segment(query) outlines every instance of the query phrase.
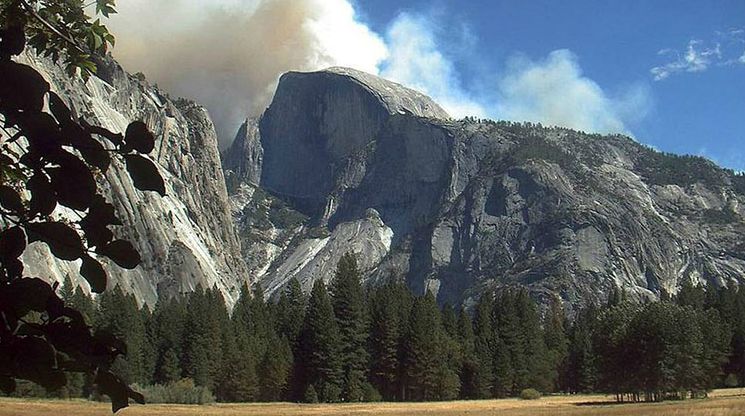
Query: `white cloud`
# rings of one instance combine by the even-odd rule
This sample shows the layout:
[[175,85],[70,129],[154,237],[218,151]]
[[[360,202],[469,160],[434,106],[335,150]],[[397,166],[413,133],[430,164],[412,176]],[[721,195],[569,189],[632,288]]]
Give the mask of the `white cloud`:
[[678,51],[670,49],[664,49],[658,52],[658,55],[668,56],[672,55],[676,58],[668,63],[661,66],[654,67],[650,71],[653,75],[655,80],[659,81],[667,78],[672,74],[683,71],[688,72],[701,72],[707,70],[712,63],[722,58],[720,43],[711,48],[704,47],[702,42],[697,40],[691,40],[685,52],[681,55]]
[[611,97],[594,81],[584,76],[576,56],[570,50],[557,50],[550,53],[543,61],[532,61],[525,58],[516,58],[510,65],[506,74],[499,83],[499,101],[497,112],[501,118],[539,122],[546,124],[564,126],[587,131],[606,133],[628,133],[627,122],[636,121],[645,116],[650,107],[650,99],[647,89],[641,86],[628,87],[621,96]]
[[389,51],[389,57],[383,64],[381,75],[385,78],[395,81],[428,94],[440,104],[454,117],[462,117],[468,115],[483,117],[487,113],[483,106],[475,101],[464,91],[453,63],[441,51],[432,29],[431,23],[426,17],[402,13],[391,24],[386,35]]
[[386,39],[390,56],[382,65],[381,75],[424,92],[431,96],[455,117],[472,116],[539,122],[550,125],[558,125],[588,131],[606,133],[630,133],[627,124],[637,122],[646,115],[652,104],[648,89],[640,85],[630,86],[616,96],[609,95],[596,83],[583,75],[576,56],[568,50],[558,50],[551,53],[546,59],[535,62],[523,57],[513,59],[495,85],[480,88],[477,92],[467,90],[453,62],[447,55],[434,33],[435,23],[426,17],[404,13],[396,18],[387,31]]
[[192,98],[206,106],[212,115],[223,144],[229,143],[239,124],[248,115],[258,115],[269,102],[279,75],[290,70],[315,70],[336,65],[349,66],[397,81],[430,95],[455,117],[468,115],[555,124],[593,132],[628,132],[628,125],[644,116],[649,105],[647,90],[637,86],[628,88],[621,94],[611,95],[583,74],[576,57],[567,50],[553,51],[544,60],[514,59],[498,80],[474,90],[465,85],[452,56],[469,56],[468,51],[477,52],[478,40],[463,26],[464,36],[453,45],[441,41],[436,30],[438,22],[422,14],[403,13],[397,16],[382,36],[372,30],[357,17],[352,0],[136,0],[129,0],[118,5],[120,13],[110,20],[110,26],[118,38],[114,54],[129,71],[143,71],[148,78],[173,94]]
[[[685,72],[692,73],[703,72],[714,66],[728,66],[745,64],[745,51],[738,57],[740,47],[745,41],[745,29],[731,29],[724,32],[719,31],[715,32],[718,41],[712,44],[699,40],[690,40],[684,52],[668,48],[660,50],[657,55],[672,57],[671,61],[661,65],[653,67],[650,71],[655,81],[660,81],[668,78],[672,75]],[[737,47],[738,51],[734,52]]]

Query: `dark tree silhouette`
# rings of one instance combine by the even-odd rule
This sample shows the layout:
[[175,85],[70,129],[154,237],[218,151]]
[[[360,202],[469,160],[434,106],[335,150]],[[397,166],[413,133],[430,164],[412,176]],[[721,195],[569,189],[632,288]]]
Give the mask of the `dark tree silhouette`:
[[[80,273],[88,282],[93,292],[100,293],[107,287],[107,274],[97,257],[107,257],[123,268],[132,269],[140,263],[140,256],[129,241],[115,239],[110,227],[121,224],[113,207],[99,191],[96,176],[106,171],[114,158],[125,164],[135,186],[141,190],[165,194],[164,182],[153,162],[143,156],[154,149],[154,137],[143,122],[130,123],[124,135],[91,125],[75,113],[35,69],[12,60],[24,51],[27,43],[39,54],[64,63],[69,76],[88,76],[96,70],[92,55],[104,53],[114,39],[104,27],[84,14],[82,1],[0,0],[0,247],[0,389],[7,393],[15,390],[15,379],[30,380],[48,389],[55,389],[67,384],[66,373],[87,373],[93,376],[99,392],[111,398],[113,412],[126,407],[130,398],[143,403],[143,396],[133,391],[110,369],[116,357],[127,353],[125,343],[105,330],[93,332],[80,311],[65,305],[50,284],[38,277],[25,276],[21,257],[28,244],[41,241],[60,260],[81,261]],[[96,13],[106,16],[114,12],[112,0],[96,0]],[[63,206],[76,217],[53,215],[58,206]]]

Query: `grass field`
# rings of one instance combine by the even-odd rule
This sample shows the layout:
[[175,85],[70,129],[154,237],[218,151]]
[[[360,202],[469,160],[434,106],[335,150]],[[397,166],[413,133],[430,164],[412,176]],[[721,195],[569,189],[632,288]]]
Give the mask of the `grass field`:
[[[610,398],[605,396],[564,396],[546,397],[532,401],[524,401],[516,399],[422,403],[393,403],[314,405],[282,403],[264,404],[218,404],[203,406],[157,405],[135,406],[123,410],[118,414],[128,416],[272,416],[329,415],[336,416],[359,415],[403,416],[413,415],[444,416],[467,415],[499,415],[522,416],[545,415],[567,416],[602,415],[614,416],[637,415],[666,416],[745,416],[745,389],[725,389],[713,392],[708,399],[646,404],[616,404],[609,402]],[[110,408],[107,404],[81,401],[25,400],[2,398],[0,402],[0,416],[43,416],[72,415],[89,416],[110,414]]]

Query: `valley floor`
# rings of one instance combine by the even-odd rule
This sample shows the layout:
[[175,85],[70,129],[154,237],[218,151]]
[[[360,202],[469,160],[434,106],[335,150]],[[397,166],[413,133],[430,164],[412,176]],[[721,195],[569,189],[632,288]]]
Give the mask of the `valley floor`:
[[[608,396],[562,396],[546,397],[533,401],[527,401],[515,399],[421,403],[382,403],[313,405],[284,403],[258,404],[217,404],[204,406],[158,405],[134,406],[118,413],[125,416],[188,416],[194,415],[217,416],[257,416],[370,415],[393,416],[416,415],[439,416],[472,415],[491,415],[524,416],[532,415],[571,416],[614,416],[637,415],[666,416],[736,416],[745,415],[745,389],[721,389],[713,392],[708,399],[645,404],[614,404]],[[28,400],[0,398],[0,416],[24,416],[75,415],[86,416],[111,415],[108,404],[83,401]]]

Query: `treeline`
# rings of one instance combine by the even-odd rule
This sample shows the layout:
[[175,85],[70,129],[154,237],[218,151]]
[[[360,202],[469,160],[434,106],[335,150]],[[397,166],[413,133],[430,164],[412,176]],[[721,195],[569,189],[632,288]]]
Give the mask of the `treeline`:
[[568,392],[601,392],[615,394],[617,401],[655,401],[705,396],[707,392],[716,387],[741,385],[745,377],[745,346],[743,342],[745,315],[745,292],[734,287],[708,290],[686,283],[675,298],[644,304],[625,302],[618,292],[612,295],[608,305],[602,309],[592,306],[582,311],[568,332],[569,350],[562,371],[561,389]]
[[[197,386],[195,403],[203,402],[206,389],[218,400],[231,402],[284,400],[311,402],[479,399],[515,396],[528,389],[550,392],[584,393],[599,392],[614,394],[619,401],[658,400],[698,396],[715,387],[741,385],[745,378],[745,292],[734,287],[708,290],[687,284],[675,298],[647,304],[626,303],[621,292],[614,292],[605,306],[582,309],[569,324],[559,301],[551,302],[542,314],[525,289],[511,288],[484,295],[469,313],[446,305],[440,309],[432,295],[414,296],[403,282],[395,281],[365,291],[353,256],[344,255],[328,287],[317,281],[308,297],[302,293],[299,282],[292,280],[276,302],[266,302],[259,288],[253,294],[245,287],[231,314],[218,290],[200,289],[181,298],[160,301],[153,310],[138,308],[134,297],[116,288],[101,295],[95,304],[69,281],[62,286],[62,297],[88,317],[93,327],[124,338],[129,354],[115,363],[115,370],[128,381],[164,397],[184,394],[169,393],[166,386]],[[49,394],[87,397],[93,392],[90,380],[71,378],[65,391]],[[27,389],[25,394],[41,394],[37,390]]]

